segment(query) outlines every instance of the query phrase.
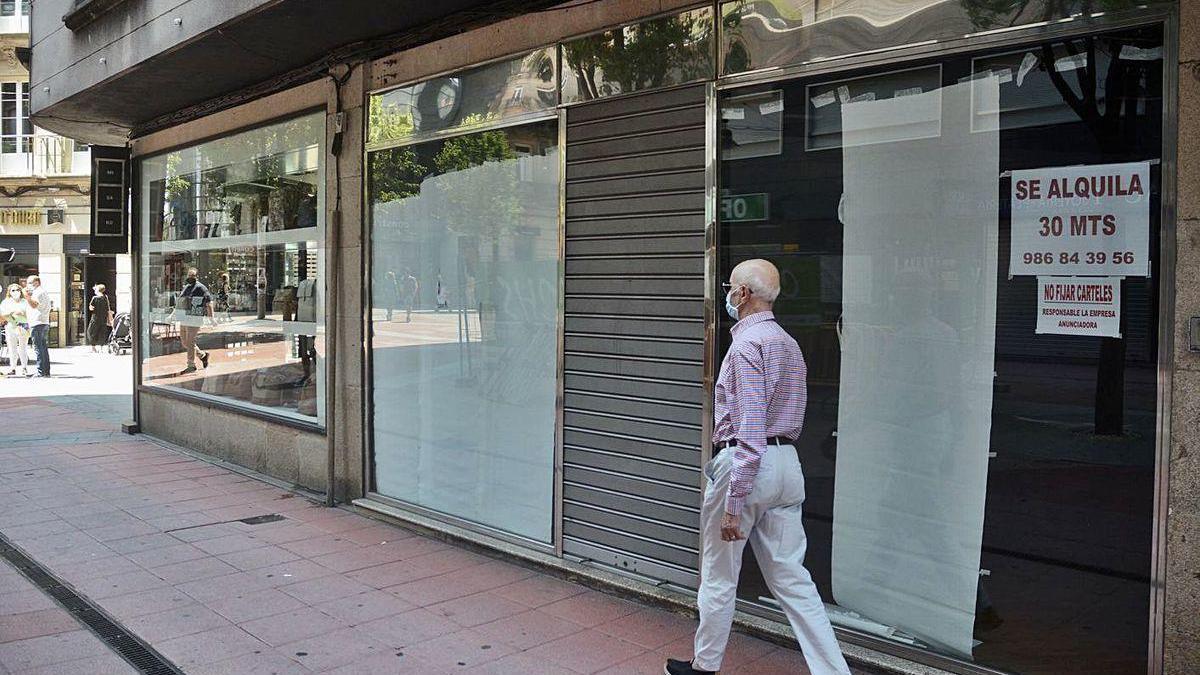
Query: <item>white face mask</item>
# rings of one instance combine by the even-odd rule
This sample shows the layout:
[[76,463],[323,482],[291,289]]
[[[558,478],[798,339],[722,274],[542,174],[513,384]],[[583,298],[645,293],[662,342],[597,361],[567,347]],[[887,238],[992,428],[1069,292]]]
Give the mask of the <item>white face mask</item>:
[[727,294],[726,299],[725,308],[728,315],[735,321],[739,321],[739,307],[732,304],[730,297],[735,289],[731,289]]

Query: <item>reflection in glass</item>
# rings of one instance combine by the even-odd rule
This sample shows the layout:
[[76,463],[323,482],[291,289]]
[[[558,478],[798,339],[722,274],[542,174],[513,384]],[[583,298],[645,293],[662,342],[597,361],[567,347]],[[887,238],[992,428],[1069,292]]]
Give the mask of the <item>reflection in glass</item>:
[[579,102],[648,89],[674,85],[712,77],[713,71],[713,18],[711,8],[702,8],[675,15],[648,20],[562,43],[563,73],[563,103]]
[[[785,109],[781,154],[723,162],[720,188],[731,195],[762,194],[771,204],[765,220],[749,224],[721,215],[721,274],[743,258],[765,256],[780,267],[782,289],[774,314],[804,350],[809,367],[809,404],[798,448],[806,477],[807,563],[836,624],[1009,672],[1144,674],[1147,660],[1155,457],[1158,262],[1149,276],[1122,281],[1121,339],[1037,334],[1037,278],[1007,275],[1011,225],[1009,176],[1012,170],[1151,161],[1150,251],[1158,251],[1163,66],[1159,26],[921,63],[939,73],[936,86],[896,98],[897,73],[859,71],[830,83],[828,76],[743,88],[722,101],[781,90]],[[738,590],[745,601],[773,603],[750,554]],[[1072,52],[1096,54],[1078,68],[1058,70],[1033,63],[1018,84],[1016,71],[1029,52],[1050,65]],[[986,489],[981,485],[980,452],[986,452]],[[986,576],[967,569],[973,555]],[[836,90],[848,82],[845,104]],[[997,142],[997,154],[978,144]]]
[[320,423],[324,416],[324,316],[323,183],[320,148],[324,115],[314,114],[145,159],[141,167],[142,233],[141,349],[143,383],[214,397],[242,406]]
[[721,74],[733,74],[770,67],[796,64],[934,40],[951,40],[975,33],[1072,17],[1086,11],[1112,13],[1124,10],[1135,11],[1148,5],[1167,4],[1170,0],[1110,0],[1100,3],[1084,0],[893,0],[885,3],[875,0],[733,0],[721,3]]
[[538,541],[551,541],[559,262],[557,124],[552,121],[460,136],[372,153],[369,158],[372,253],[371,295],[375,490],[381,494]]
[[386,143],[433,132],[455,129],[465,129],[551,109],[557,105],[556,52],[555,47],[545,47],[515,58],[504,60],[378,94],[370,98],[368,144]]

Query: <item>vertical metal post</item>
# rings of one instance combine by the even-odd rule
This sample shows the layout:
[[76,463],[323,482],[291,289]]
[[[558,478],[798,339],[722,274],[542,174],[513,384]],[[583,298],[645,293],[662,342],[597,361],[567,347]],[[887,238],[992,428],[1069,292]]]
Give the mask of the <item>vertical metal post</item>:
[[567,109],[560,107],[558,111],[558,150],[559,156],[558,179],[558,266],[556,313],[557,320],[556,333],[557,347],[556,362],[555,417],[553,474],[554,478],[553,519],[552,531],[555,554],[561,558],[563,554],[563,481],[565,378],[565,248],[567,136]]

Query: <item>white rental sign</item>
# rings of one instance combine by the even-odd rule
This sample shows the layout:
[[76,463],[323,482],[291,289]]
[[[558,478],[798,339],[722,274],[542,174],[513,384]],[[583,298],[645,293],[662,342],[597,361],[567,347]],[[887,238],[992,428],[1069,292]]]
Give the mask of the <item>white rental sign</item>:
[[1121,278],[1117,277],[1096,278],[1090,277],[1040,277],[1038,285],[1038,316],[1036,330],[1037,334],[1058,334],[1079,336],[1120,337]]
[[1010,275],[1149,276],[1149,226],[1150,204],[1149,162],[1021,170],[1012,172]]

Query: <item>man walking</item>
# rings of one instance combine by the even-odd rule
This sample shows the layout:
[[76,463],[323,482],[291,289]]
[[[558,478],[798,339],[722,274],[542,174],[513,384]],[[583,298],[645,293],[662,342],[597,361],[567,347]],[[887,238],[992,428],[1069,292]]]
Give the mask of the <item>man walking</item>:
[[51,377],[50,360],[48,345],[48,334],[50,321],[51,303],[49,294],[42,286],[39,275],[31,275],[28,279],[23,292],[29,308],[28,315],[28,321],[36,355],[38,371],[38,377]]
[[187,280],[178,297],[177,309],[183,310],[184,316],[180,317],[180,339],[186,353],[187,365],[180,375],[196,372],[195,362],[198,357],[204,368],[208,368],[209,354],[198,347],[197,338],[201,325],[206,317],[211,321],[213,316],[212,297],[206,286],[198,280],[198,271],[194,268],[188,268]]
[[692,661],[667,660],[666,675],[695,675],[720,671],[731,627],[743,550],[748,537],[766,583],[788,618],[812,675],[848,675],[850,671],[838,645],[818,591],[803,563],[807,543],[802,523],[804,480],[794,444],[801,432],[806,404],[806,365],[797,343],[776,322],[771,308],[779,292],[779,273],[773,264],[764,260],[748,260],[734,267],[727,285],[726,310],[736,323],[732,329],[733,341],[723,362],[715,390],[713,439],[715,456],[704,469],[707,482],[701,513],[703,540],[699,598],[700,625],[695,637]]

